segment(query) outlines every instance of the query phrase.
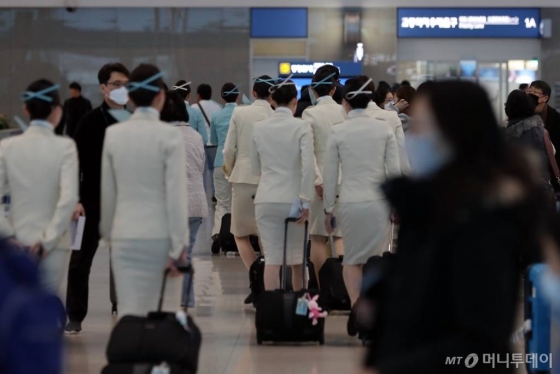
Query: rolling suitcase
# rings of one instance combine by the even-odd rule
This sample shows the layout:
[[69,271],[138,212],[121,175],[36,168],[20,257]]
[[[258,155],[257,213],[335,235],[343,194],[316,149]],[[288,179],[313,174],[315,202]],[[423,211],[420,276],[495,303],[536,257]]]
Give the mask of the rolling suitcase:
[[343,278],[343,270],[342,263],[343,257],[337,257],[333,238],[331,234],[329,237],[332,255],[332,257],[327,259],[323,266],[319,271],[319,279],[321,287],[321,297],[328,311],[332,310],[351,311],[351,302]]
[[[106,370],[113,370],[114,364],[124,365],[128,368],[141,364],[159,365],[163,362],[179,367],[186,373],[193,374],[197,373],[199,352],[201,344],[201,332],[190,316],[187,316],[184,325],[178,321],[175,313],[162,312],[162,307],[168,270],[165,271],[160,296],[158,310],[154,312],[150,312],[147,317],[129,316],[122,317],[112,331],[107,348],[107,357],[109,364]],[[190,273],[192,282],[194,272],[190,264],[178,268],[182,273]]]
[[[375,302],[379,293],[379,289],[384,287],[382,280],[387,271],[387,269],[394,260],[395,254],[393,250],[394,230],[394,223],[391,228],[391,236],[388,250],[380,256],[373,256],[369,258],[367,262],[363,267],[363,272],[362,291],[359,299],[367,299]],[[367,325],[358,323],[359,331],[358,337],[362,341],[362,345],[365,345],[371,341],[372,331],[371,327]]]
[[[256,319],[257,343],[261,344],[268,341],[275,342],[318,342],[320,346],[324,344],[324,318],[319,318],[314,326],[307,312],[300,309],[301,304],[308,298],[318,296],[318,292],[305,290],[295,292],[286,290],[287,281],[286,272],[287,245],[288,225],[292,222],[296,222],[296,218],[287,218],[285,222],[284,251],[282,270],[282,286],[280,290],[266,291],[261,294],[257,301]],[[308,229],[308,224],[306,220],[305,224],[304,253],[304,260],[308,255],[307,245]],[[307,280],[307,274],[306,267],[303,267],[303,285]],[[322,303],[319,297],[318,303],[320,307]]]
[[[218,235],[218,239],[221,249],[224,253],[231,252],[238,252],[237,244],[236,244],[234,235],[231,232],[231,213],[226,213],[222,218],[220,229],[220,231]],[[260,252],[260,247],[258,237],[251,235],[250,240],[252,246],[255,252]]]
[[[101,374],[151,374],[158,371],[156,370],[162,365],[144,364],[112,364],[107,366],[102,370]],[[166,365],[164,371],[167,374],[191,374],[191,372],[182,368],[177,365]]]
[[[259,256],[251,266],[249,272],[249,277],[251,292],[253,296],[253,306],[256,308],[258,298],[264,291],[264,275],[265,259],[263,256]],[[307,261],[307,266],[309,277],[308,289],[317,290],[319,289],[319,285],[317,281],[314,265],[308,258]],[[290,291],[293,290],[291,266],[286,269],[286,290]],[[282,271],[280,269],[279,276],[282,282]]]
[[547,270],[547,266],[543,264],[535,264],[528,268],[525,279],[524,291],[525,297],[524,308],[525,324],[531,327],[526,330],[525,337],[525,346],[527,355],[536,358],[533,360],[526,360],[527,371],[534,374],[541,373],[549,373],[551,369],[549,359],[545,360],[540,359],[551,355],[551,305],[546,298],[542,289],[542,279],[543,275]]

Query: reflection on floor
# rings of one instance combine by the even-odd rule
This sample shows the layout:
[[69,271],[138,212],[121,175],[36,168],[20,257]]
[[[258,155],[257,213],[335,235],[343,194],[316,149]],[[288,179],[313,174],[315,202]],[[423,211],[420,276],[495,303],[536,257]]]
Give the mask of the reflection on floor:
[[[203,337],[199,368],[199,374],[272,374],[280,373],[300,374],[334,374],[353,373],[362,356],[363,349],[358,341],[346,335],[346,316],[329,316],[326,325],[326,345],[321,347],[316,345],[296,346],[257,346],[255,337],[254,318],[254,310],[243,305],[243,300],[248,293],[248,276],[239,257],[210,256],[210,239],[211,219],[205,219],[199,234],[195,251],[195,290],[197,307],[191,312],[202,331]],[[105,350],[110,332],[115,320],[110,314],[111,306],[109,299],[109,260],[108,253],[99,252],[96,256],[91,274],[90,303],[89,313],[83,325],[84,332],[78,336],[67,337],[67,374],[99,374],[105,363]]]

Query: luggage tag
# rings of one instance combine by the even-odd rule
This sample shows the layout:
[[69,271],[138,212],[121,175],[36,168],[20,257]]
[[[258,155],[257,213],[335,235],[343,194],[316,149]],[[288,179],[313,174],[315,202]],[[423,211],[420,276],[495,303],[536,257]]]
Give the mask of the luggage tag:
[[298,299],[297,304],[296,311],[296,315],[303,316],[307,316],[308,310],[308,304],[306,296],[308,294],[304,294],[301,298]]

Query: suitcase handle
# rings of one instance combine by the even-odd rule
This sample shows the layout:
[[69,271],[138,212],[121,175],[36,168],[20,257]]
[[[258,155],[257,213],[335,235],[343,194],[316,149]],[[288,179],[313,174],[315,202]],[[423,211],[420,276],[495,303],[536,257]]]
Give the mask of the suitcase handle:
[[[287,247],[288,231],[288,227],[289,223],[294,223],[298,221],[298,218],[290,217],[285,219],[284,249],[283,255],[282,274],[282,282],[281,289],[285,291],[287,283],[286,277],[287,257]],[[302,289],[306,289],[307,277],[307,262],[308,248],[307,244],[308,238],[308,222],[306,219],[305,223],[304,238],[304,246],[303,251],[304,251],[302,271],[302,281],[303,279]]]
[[[185,274],[190,274],[189,284],[188,285],[187,301],[190,297],[191,287],[193,281],[194,271],[193,267],[191,263],[187,264],[181,264],[176,267],[179,272]],[[171,269],[165,269],[164,274],[162,285],[159,298],[158,307],[158,312],[162,312],[162,309],[167,279]],[[188,308],[188,302],[185,306],[185,313]]]

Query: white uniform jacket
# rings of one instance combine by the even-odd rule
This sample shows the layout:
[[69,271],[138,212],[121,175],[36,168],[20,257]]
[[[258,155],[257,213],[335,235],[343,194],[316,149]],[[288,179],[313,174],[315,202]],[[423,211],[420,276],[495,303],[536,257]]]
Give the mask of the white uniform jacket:
[[389,177],[394,177],[400,175],[400,169],[398,149],[393,130],[387,121],[372,118],[365,110],[354,110],[349,113],[349,119],[338,125],[333,127],[327,143],[327,150],[324,169],[324,207],[327,212],[333,212],[337,199],[337,190],[339,178],[339,162],[342,175],[338,203],[348,203],[372,201],[385,199],[380,187]]
[[251,155],[252,169],[255,175],[260,175],[260,182],[255,199],[255,204],[262,203],[292,203],[298,196],[303,203],[310,203],[314,193],[315,167],[311,130],[309,124],[300,119],[294,118],[292,113],[287,108],[279,108],[271,117],[256,124],[254,130],[252,151]]
[[255,185],[259,183],[259,177],[253,174],[251,168],[251,159],[250,157],[252,144],[254,124],[267,118],[274,113],[269,103],[264,100],[257,100],[249,106],[236,107],[233,112],[223,151],[224,157],[224,167],[230,183],[238,183],[251,184]]
[[9,190],[11,198],[9,217],[4,217],[4,212],[0,212],[0,233],[2,237],[14,235],[22,244],[30,246],[40,242],[45,250],[49,251],[57,248],[70,249],[70,240],[68,231],[72,215],[78,200],[78,162],[76,146],[73,140],[55,135],[48,122],[41,121],[45,126],[31,125],[24,134],[2,140],[0,144],[0,183],[2,195]]
[[391,126],[393,128],[399,151],[399,161],[402,175],[410,175],[410,165],[405,145],[405,137],[403,128],[402,123],[398,116],[396,112],[379,108],[374,102],[370,102],[366,110],[368,113],[374,117],[386,120]]
[[101,198],[101,222],[100,229],[103,240],[109,243],[114,240],[159,239],[170,239],[172,244],[171,257],[178,258],[183,250],[188,244],[188,212],[185,153],[183,135],[178,127],[160,121],[158,112],[151,108],[139,108],[128,121],[109,127],[106,133],[103,152]]
[[344,119],[342,112],[342,106],[338,104],[329,96],[320,97],[316,106],[310,107],[303,112],[302,119],[310,123],[313,131],[314,143],[314,152],[318,168],[317,173],[317,179],[314,185],[321,185],[326,151],[327,140],[333,125],[342,123]]

